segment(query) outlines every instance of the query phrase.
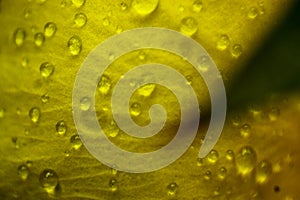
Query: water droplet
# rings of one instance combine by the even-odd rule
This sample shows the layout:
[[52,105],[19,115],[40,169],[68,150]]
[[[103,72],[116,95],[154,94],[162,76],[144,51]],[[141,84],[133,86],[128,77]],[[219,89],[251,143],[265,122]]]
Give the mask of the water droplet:
[[24,127],[24,134],[27,135],[30,133],[30,129],[26,127],[25,129]]
[[29,59],[25,57],[24,57],[21,62],[21,66],[23,67],[27,67],[29,62]]
[[57,28],[55,23],[51,22],[49,22],[45,24],[44,29],[44,33],[45,37],[48,37],[49,38],[54,36],[56,32]]
[[78,8],[82,7],[84,5],[85,1],[86,0],[72,0],[73,5]]
[[138,103],[133,103],[130,108],[130,112],[132,116],[139,116],[141,113],[141,105]]
[[30,9],[24,9],[24,18],[27,19],[30,17],[31,13],[32,13]]
[[140,52],[139,50],[138,58],[141,60],[145,60],[146,54],[145,52],[141,50]]
[[39,181],[42,187],[49,193],[54,193],[54,191],[58,184],[58,176],[54,170],[50,169],[46,169],[42,171],[39,177]]
[[124,11],[128,9],[128,5],[124,2],[123,1],[120,5],[121,10]]
[[217,151],[215,150],[211,150],[209,154],[207,155],[207,159],[209,162],[214,164],[215,163],[216,163],[219,158],[219,155]]
[[4,118],[5,114],[5,109],[4,108],[0,108],[0,118]]
[[31,167],[33,164],[33,162],[29,160],[26,161],[26,166],[29,167]]
[[118,189],[117,180],[113,178],[109,181],[109,186],[112,192],[114,192]]
[[234,44],[232,48],[232,49],[231,53],[232,57],[237,58],[242,54],[242,46],[239,44]]
[[143,15],[148,15],[155,11],[156,7],[157,8],[159,1],[160,0],[133,0],[131,5],[132,5],[133,8],[138,14]]
[[241,136],[245,138],[249,137],[251,134],[251,126],[249,124],[245,124],[241,127],[240,132]]
[[48,62],[45,62],[41,64],[40,69],[40,73],[42,77],[46,78],[50,77],[53,73],[54,71],[54,67],[55,69],[54,65]]
[[20,143],[18,138],[17,137],[13,137],[11,138],[13,145],[14,143],[15,148],[18,149],[20,148]]
[[81,39],[77,36],[72,36],[68,41],[68,47],[71,54],[71,55],[75,56],[79,55],[79,52],[80,54],[82,48],[82,44]]
[[178,187],[178,185],[174,182],[172,183],[171,183],[167,186],[168,194],[171,195],[175,195],[177,191]]
[[221,35],[217,42],[217,49],[222,50],[222,51],[226,49],[227,49],[228,45],[229,47],[230,42],[229,38],[226,34],[222,34],[224,35]]
[[103,26],[109,26],[110,24],[110,20],[107,18],[103,18],[103,24],[102,22]]
[[66,133],[67,129],[67,127],[64,121],[62,120],[60,121],[58,121],[56,125],[56,132],[60,135],[64,135]]
[[197,158],[197,166],[203,166],[204,164],[204,159],[202,158]]
[[204,179],[206,180],[210,180],[212,176],[212,174],[210,170],[207,170],[204,175]]
[[26,37],[26,33],[24,29],[23,28],[19,28],[15,30],[14,35],[14,40],[15,44],[19,47],[22,46]]
[[195,0],[193,4],[193,8],[192,6],[194,12],[198,12],[197,13],[201,11],[203,6],[202,0]]
[[109,135],[109,136],[114,138],[115,137],[119,134],[119,129],[115,123],[114,121],[111,121],[110,125],[107,131]]
[[256,153],[252,147],[248,146],[246,146],[241,148],[236,157],[236,163],[238,171],[243,175],[249,174],[253,169],[256,164],[257,158]]
[[34,42],[37,47],[41,47],[43,45],[45,38],[43,34],[44,33],[39,32],[35,34],[34,37]]
[[40,109],[38,107],[34,107],[30,109],[29,112],[29,116],[30,118],[33,123],[37,123],[39,121],[41,114]]
[[111,81],[109,77],[105,75],[102,75],[98,84],[98,89],[100,92],[101,93],[104,95],[108,94],[109,91],[111,86]]
[[117,175],[118,172],[115,165],[113,165],[111,169],[112,176],[113,174],[114,176]]
[[227,169],[225,167],[221,167],[218,171],[218,175],[219,179],[223,180],[224,179],[226,178],[227,174]]
[[28,166],[27,166],[23,164],[19,166],[17,170],[18,170],[18,174],[22,180],[26,180],[27,179],[29,174],[29,170]]
[[91,103],[91,99],[88,97],[83,97],[80,101],[80,108],[82,111],[86,111],[90,109]]
[[82,142],[79,136],[80,135],[73,135],[72,137],[71,135],[70,141],[73,149],[77,150],[82,146]]
[[274,107],[269,111],[268,116],[270,121],[276,121],[280,115],[280,111],[279,108],[275,107]]
[[239,115],[236,115],[231,118],[231,119],[233,126],[237,127],[238,126],[241,124],[241,119]]
[[271,174],[272,174],[272,167],[271,163],[265,160],[264,160],[260,162],[256,168],[256,174],[255,179],[256,177],[256,182],[261,184],[266,182]]
[[181,20],[181,22],[180,31],[184,34],[188,36],[192,36],[193,35],[197,32],[198,28],[198,22],[192,17],[186,17]]
[[234,152],[233,151],[229,149],[228,151],[227,149],[226,156],[227,160],[232,161],[234,158]]
[[67,149],[64,153],[65,157],[69,157],[70,155],[70,151],[68,150]]
[[85,14],[83,13],[77,13],[76,15],[75,13],[74,19],[74,23],[75,23],[77,27],[82,27],[86,24],[87,20],[87,18]]
[[257,17],[258,13],[258,9],[255,7],[251,7],[248,12],[248,17],[251,19],[255,19]]
[[148,84],[144,85],[137,90],[138,94],[145,97],[149,97],[153,92],[156,86],[154,85],[156,84]]
[[50,97],[49,96],[48,94],[45,94],[41,96],[41,100],[43,103],[47,103],[48,102]]

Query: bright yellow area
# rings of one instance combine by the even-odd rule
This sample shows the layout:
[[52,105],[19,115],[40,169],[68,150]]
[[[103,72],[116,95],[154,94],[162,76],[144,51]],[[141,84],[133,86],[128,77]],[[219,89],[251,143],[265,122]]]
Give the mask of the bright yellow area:
[[[197,137],[192,146],[180,159],[166,168],[155,172],[143,174],[132,174],[114,171],[102,164],[91,156],[78,139],[73,121],[71,106],[73,84],[80,65],[93,48],[108,37],[129,29],[148,26],[163,27],[180,31],[196,40],[207,50],[214,60],[222,74],[227,88],[236,75],[292,4],[292,0],[275,1],[269,0],[260,1],[220,0],[190,0],[186,1],[168,0],[115,0],[111,1],[97,0],[0,0],[0,22],[1,26],[0,41],[0,81],[0,199],[44,199],[56,197],[60,199],[219,199],[300,199],[297,184],[299,159],[297,146],[299,126],[294,126],[300,117],[300,96],[293,96],[287,103],[282,97],[262,103],[262,109],[254,110],[245,109],[228,115],[225,127],[212,158],[197,160],[198,153],[208,122],[203,120]],[[166,88],[159,86],[145,88],[133,95],[131,102],[136,104],[130,107],[135,122],[142,125],[149,123],[148,108],[155,103],[161,103],[168,111],[167,125],[159,135],[152,138],[146,146],[142,141],[126,136],[112,121],[111,110],[109,102],[112,88],[120,76],[134,65],[154,61],[171,65],[185,76],[197,93],[204,114],[209,111],[209,97],[201,77],[194,75],[195,70],[182,59],[165,52],[146,50],[142,52],[133,52],[113,63],[106,73],[107,77],[95,98],[100,100],[96,107],[99,120],[110,139],[123,148],[134,151],[148,151],[156,149],[171,140],[179,124],[179,111],[176,99]],[[250,162],[242,147],[251,146],[256,156]],[[244,138],[241,129],[246,122],[250,124],[252,130]],[[265,160],[272,165],[272,172],[261,163]],[[283,190],[276,194],[273,188],[277,185]],[[272,111],[273,106],[281,110],[278,115]],[[40,67],[45,62],[51,63],[46,67]],[[82,107],[88,106],[83,99]]]

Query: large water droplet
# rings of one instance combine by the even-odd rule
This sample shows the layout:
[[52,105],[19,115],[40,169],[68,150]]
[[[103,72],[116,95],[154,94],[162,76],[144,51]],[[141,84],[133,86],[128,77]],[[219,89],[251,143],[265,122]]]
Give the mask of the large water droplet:
[[155,12],[153,11],[157,8],[159,1],[160,0],[133,0],[131,5],[132,5],[133,8],[138,14],[143,15],[148,15],[153,12]]
[[58,121],[56,125],[56,130],[59,135],[64,135],[66,133],[67,129],[67,127],[64,121],[62,120],[60,121]]
[[18,47],[23,45],[24,41],[26,37],[26,33],[24,29],[22,28],[17,28],[14,33],[14,41],[15,43]]
[[75,56],[79,55],[79,52],[80,54],[82,48],[82,44],[81,39],[77,36],[72,36],[68,41],[68,47],[71,54],[71,55]]
[[214,163],[212,164],[216,163],[219,157],[219,155],[217,151],[215,150],[211,150],[207,156],[207,160],[211,163]]
[[181,20],[181,22],[180,31],[184,34],[188,36],[192,36],[193,35],[197,32],[198,28],[198,22],[192,17],[186,17]]
[[17,170],[18,170],[18,174],[22,180],[26,180],[27,179],[29,174],[29,170],[28,166],[27,166],[23,164],[19,166]]
[[87,20],[87,18],[85,14],[83,13],[77,13],[76,15],[75,13],[74,19],[74,23],[75,23],[77,27],[82,27],[86,24]]
[[39,108],[38,107],[34,107],[30,109],[29,112],[29,116],[32,122],[37,123],[39,121],[41,113]]
[[132,116],[139,116],[141,113],[141,105],[138,103],[133,103],[130,108],[130,112]]
[[70,142],[71,144],[73,149],[77,150],[82,146],[82,142],[79,136],[78,135],[74,135],[70,138]]
[[226,34],[222,34],[224,35],[221,35],[217,42],[217,49],[222,50],[228,49],[226,48],[229,46],[230,42],[229,38]]
[[54,193],[54,191],[58,184],[58,176],[54,170],[50,169],[46,169],[42,171],[39,178],[39,181],[42,187],[49,193]]
[[267,181],[269,177],[272,173],[272,167],[271,163],[265,160],[264,160],[260,162],[256,168],[256,174],[255,179],[256,177],[256,182],[261,184],[267,182]]
[[53,74],[55,66],[54,68],[54,65],[48,62],[45,62],[41,64],[40,69],[40,73],[42,77],[47,78]]
[[257,158],[256,153],[253,148],[249,146],[246,146],[241,148],[236,157],[236,163],[239,174],[240,173],[243,175],[249,174],[252,171],[256,164]]
[[55,34],[57,29],[56,24],[52,22],[47,22],[49,23],[45,24],[44,29],[44,33],[45,37],[53,37]]
[[109,77],[105,75],[102,75],[98,84],[98,89],[100,92],[101,93],[104,95],[105,95],[109,92],[111,85],[111,81]]
[[174,182],[172,183],[171,183],[167,186],[168,194],[171,195],[175,195],[177,191],[178,187],[178,185]]

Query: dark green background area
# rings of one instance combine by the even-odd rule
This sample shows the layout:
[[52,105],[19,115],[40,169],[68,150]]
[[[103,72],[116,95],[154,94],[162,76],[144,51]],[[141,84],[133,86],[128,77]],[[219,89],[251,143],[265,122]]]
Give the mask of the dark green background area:
[[271,35],[269,37],[253,57],[242,72],[233,83],[232,87],[229,89],[227,94],[228,98],[228,104],[229,108],[239,108],[250,103],[257,103],[258,104],[274,94],[279,93],[300,92],[300,1],[297,1],[287,16]]

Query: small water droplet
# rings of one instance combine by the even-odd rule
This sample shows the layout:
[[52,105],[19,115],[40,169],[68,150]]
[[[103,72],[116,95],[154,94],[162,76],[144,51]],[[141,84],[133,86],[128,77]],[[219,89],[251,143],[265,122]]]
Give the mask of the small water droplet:
[[217,151],[215,150],[211,150],[209,154],[207,156],[207,160],[211,163],[213,164],[216,163],[219,158],[219,155]]
[[232,48],[231,53],[232,57],[236,58],[240,57],[240,56],[242,53],[242,46],[239,44],[234,44]]
[[171,183],[167,186],[168,194],[171,195],[175,195],[177,191],[178,187],[178,185],[174,182],[172,183]]
[[204,159],[202,158],[197,158],[197,166],[203,166],[204,164]]
[[160,0],[133,0],[131,5],[134,10],[139,14],[145,16],[143,15],[148,15],[155,11],[156,7],[157,8],[159,1]]
[[188,36],[192,36],[193,35],[197,32],[198,28],[198,22],[192,17],[186,17],[181,20],[181,22],[180,31],[184,34]]
[[202,0],[195,0],[193,4],[193,8],[192,6],[194,12],[198,12],[197,13],[201,11],[203,6]]
[[77,27],[81,27],[85,26],[86,22],[87,22],[87,18],[85,14],[83,13],[79,13],[75,14],[74,18],[74,22]]
[[132,116],[139,116],[141,113],[141,105],[138,103],[133,103],[130,108],[130,112]]
[[0,118],[4,118],[5,114],[5,109],[4,108],[0,108]]
[[98,84],[98,90],[99,90],[101,94],[105,95],[108,94],[109,91],[111,86],[111,81],[109,77],[105,75],[102,75]]
[[67,129],[66,123],[62,120],[60,121],[58,121],[56,125],[56,132],[60,135],[64,135],[66,133]]
[[33,164],[33,162],[29,160],[26,161],[26,166],[29,167],[31,167]]
[[249,124],[245,124],[241,127],[240,132],[241,136],[245,138],[248,138],[251,134],[251,126]]
[[31,11],[31,10],[26,8],[25,10],[24,8],[24,18],[27,19],[29,18],[32,12]]
[[275,107],[274,107],[269,111],[268,116],[270,121],[276,121],[280,115],[280,111],[279,108]]
[[264,160],[260,162],[256,168],[256,174],[255,179],[256,177],[256,182],[260,184],[267,182],[267,181],[269,177],[272,173],[272,167],[271,163],[265,160]]
[[252,171],[256,164],[257,158],[256,153],[253,148],[249,146],[246,146],[241,148],[236,157],[236,163],[239,174],[240,173],[243,175],[250,174],[248,173],[252,172]]
[[41,64],[40,67],[40,73],[42,77],[46,78],[50,77],[53,73],[55,68],[54,65],[48,62],[45,62]]
[[39,181],[42,187],[49,193],[54,193],[54,191],[58,184],[58,176],[54,170],[50,169],[46,169],[42,171],[39,177]]
[[48,37],[49,38],[54,36],[56,32],[57,28],[55,23],[51,22],[49,22],[45,24],[44,29],[44,33],[45,37]]
[[18,149],[20,148],[20,143],[18,137],[12,137],[11,140],[14,145],[15,148]]
[[29,116],[30,118],[33,123],[37,123],[39,121],[41,114],[40,109],[38,107],[34,107],[30,109],[29,112]]
[[82,142],[79,136],[80,135],[73,135],[72,137],[71,135],[70,141],[73,149],[77,150],[82,146]]
[[110,125],[107,131],[110,137],[114,138],[115,137],[119,134],[119,130],[120,131],[118,127],[115,123],[114,121],[111,121]]
[[67,45],[71,54],[71,55],[75,56],[79,55],[80,51],[81,53],[82,48],[82,44],[81,39],[77,36],[73,36],[68,40],[68,44]]
[[212,176],[212,174],[210,170],[207,170],[204,175],[204,179],[206,180],[210,180]]
[[144,85],[137,90],[138,94],[144,97],[148,97],[152,94],[155,89],[156,85],[155,87],[155,84],[147,84],[145,85]]
[[23,45],[24,42],[26,37],[26,33],[24,29],[22,28],[17,28],[14,33],[14,40],[15,44],[19,47]]
[[115,165],[113,165],[111,169],[112,176],[113,174],[114,176],[117,175],[118,172]]
[[145,60],[146,54],[145,52],[141,50],[140,52],[139,50],[138,58],[141,60]]
[[198,67],[200,71],[204,73],[208,71],[209,67],[209,60],[208,56],[204,55],[205,56],[201,56],[198,60],[199,65]]
[[44,94],[41,96],[41,100],[43,103],[47,103],[49,101],[49,97],[50,98],[48,94]]
[[128,9],[128,5],[124,2],[121,2],[120,7],[122,11],[124,11]]
[[111,180],[110,178],[109,184],[110,190],[113,192],[115,192],[118,188],[117,180],[113,178]]
[[40,47],[44,44],[45,38],[43,34],[44,33],[39,32],[35,34],[34,37],[34,42],[37,47]]
[[30,133],[30,129],[26,127],[25,129],[24,127],[24,134],[27,135]]
[[103,17],[103,24],[102,22],[103,26],[109,26],[110,24],[110,20],[109,19],[105,17],[104,19]]
[[91,103],[91,99],[88,97],[83,97],[80,101],[80,108],[82,111],[86,111],[90,109]]
[[72,0],[73,5],[78,8],[82,7],[85,3],[85,0]]
[[234,152],[233,151],[229,149],[230,150],[227,150],[226,154],[226,158],[227,160],[232,161],[234,158]]
[[228,48],[228,47],[230,43],[230,41],[228,35],[224,34],[220,36],[217,42],[217,49],[222,51]]
[[68,150],[67,149],[64,153],[65,157],[69,157],[70,155],[70,151]]
[[255,7],[251,7],[248,12],[248,17],[251,19],[255,19],[257,17],[258,13],[258,9]]
[[232,124],[232,125],[236,127],[240,126],[241,122],[241,119],[239,115],[236,115],[231,118]]
[[19,166],[17,170],[18,172],[18,174],[22,180],[26,180],[27,179],[29,174],[29,170],[28,166],[27,166],[23,164]]
[[224,179],[226,178],[227,174],[227,169],[225,167],[221,167],[218,171],[218,175],[219,179],[223,180]]
[[21,66],[25,68],[26,67],[28,66],[29,60],[28,58],[24,57],[21,62]]

